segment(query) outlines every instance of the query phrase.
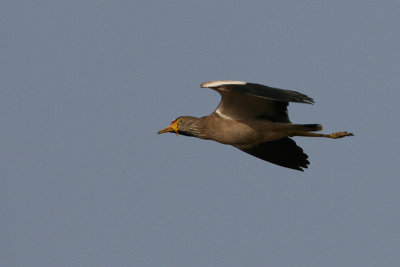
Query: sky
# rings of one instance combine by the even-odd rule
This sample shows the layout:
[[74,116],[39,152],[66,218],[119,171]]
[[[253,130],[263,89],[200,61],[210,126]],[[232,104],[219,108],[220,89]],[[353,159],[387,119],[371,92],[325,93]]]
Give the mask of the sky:
[[[400,41],[400,1],[343,0],[333,1],[84,1],[6,1],[0,3],[0,266],[398,266],[400,259],[400,163],[399,159]],[[204,116],[212,112],[219,103],[219,95],[212,90],[200,88],[200,82],[221,79],[253,82],[302,92],[317,101],[314,105],[289,104],[289,116],[294,123],[321,123],[326,133],[347,130],[356,136],[337,140],[299,137],[294,138],[309,156],[311,164],[305,173],[283,168],[255,158],[232,147],[189,137],[155,133],[179,115]]]

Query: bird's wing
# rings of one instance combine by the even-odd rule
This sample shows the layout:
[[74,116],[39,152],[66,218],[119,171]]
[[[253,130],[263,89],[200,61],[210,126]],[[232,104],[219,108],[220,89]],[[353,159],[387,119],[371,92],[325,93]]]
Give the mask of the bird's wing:
[[261,143],[253,146],[235,146],[239,149],[249,154],[266,161],[285,167],[301,171],[303,171],[302,167],[303,168],[308,168],[309,162],[307,159],[308,157],[303,151],[303,149],[296,145],[295,141],[287,137],[276,141],[268,142]]
[[201,83],[201,88],[210,88],[217,91],[221,94],[221,100],[218,107],[215,111],[219,116],[236,120],[254,118],[265,119],[278,122],[289,122],[287,111],[288,102],[294,102],[311,104],[314,103],[313,99],[305,95],[295,91],[280,89],[258,84],[239,81],[211,81]]

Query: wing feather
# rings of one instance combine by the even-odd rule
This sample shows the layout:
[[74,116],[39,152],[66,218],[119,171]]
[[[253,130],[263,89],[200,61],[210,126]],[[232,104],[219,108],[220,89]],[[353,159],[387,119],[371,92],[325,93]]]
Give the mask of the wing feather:
[[306,95],[303,94],[296,91],[271,87],[264,85],[253,83],[249,83],[241,81],[211,81],[209,82],[203,82],[201,85],[202,88],[210,88],[218,91],[235,92],[239,93],[272,100],[276,101],[289,102],[294,102],[312,104],[314,103],[314,100]]
[[261,143],[253,146],[247,147],[236,147],[239,149],[251,155],[266,161],[285,167],[301,171],[303,171],[303,168],[307,168],[310,162],[307,160],[308,156],[304,153],[302,148],[298,146],[292,139],[287,137],[276,141],[268,142]]
[[275,88],[259,84],[240,81],[212,81],[201,83],[201,88],[210,88],[220,93],[221,97],[221,101],[215,112],[222,117],[240,120],[241,119],[266,119],[279,122],[289,122],[287,111],[288,102],[294,102],[311,104],[314,103],[313,99],[305,95],[295,91]]

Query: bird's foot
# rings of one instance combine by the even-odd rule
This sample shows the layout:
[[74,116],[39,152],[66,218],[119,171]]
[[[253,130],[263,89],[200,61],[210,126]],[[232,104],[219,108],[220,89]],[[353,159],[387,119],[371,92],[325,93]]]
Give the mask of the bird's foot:
[[352,133],[350,133],[346,131],[341,131],[343,132],[335,132],[330,134],[329,137],[335,139],[342,138],[348,136],[354,136],[354,134]]

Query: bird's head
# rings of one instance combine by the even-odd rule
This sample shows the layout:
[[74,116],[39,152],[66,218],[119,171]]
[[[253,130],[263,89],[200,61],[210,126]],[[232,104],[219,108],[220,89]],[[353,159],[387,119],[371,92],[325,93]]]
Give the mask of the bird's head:
[[197,136],[199,130],[198,123],[199,119],[194,117],[186,116],[182,116],[173,120],[169,126],[159,131],[157,134],[160,134],[168,132],[175,133],[176,135],[180,134],[188,136]]

